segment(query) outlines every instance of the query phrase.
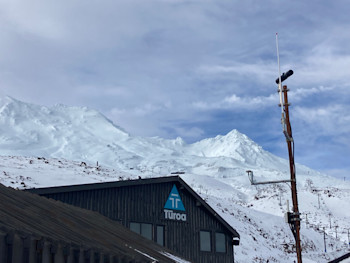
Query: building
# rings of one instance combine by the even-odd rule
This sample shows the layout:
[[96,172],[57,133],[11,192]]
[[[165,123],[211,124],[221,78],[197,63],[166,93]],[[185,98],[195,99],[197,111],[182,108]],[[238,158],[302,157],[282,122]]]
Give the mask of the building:
[[233,246],[239,245],[239,234],[196,193],[178,176],[122,181],[68,186],[34,189],[28,191],[83,208],[96,211],[109,218],[119,222],[129,229],[154,242],[175,252],[187,260],[198,263],[234,263],[234,255]]
[[173,252],[153,242],[149,242],[144,238],[112,220],[95,212],[84,209],[26,192],[13,189],[0,184],[0,263],[76,263],[80,262],[99,263],[153,263],[157,262],[174,263],[187,262]]

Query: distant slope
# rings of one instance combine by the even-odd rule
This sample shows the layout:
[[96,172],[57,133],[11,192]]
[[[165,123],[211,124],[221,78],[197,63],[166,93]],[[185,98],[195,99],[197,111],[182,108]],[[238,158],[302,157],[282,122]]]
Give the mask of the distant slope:
[[[120,180],[141,177],[167,176],[172,172],[184,172],[183,178],[196,191],[241,234],[241,245],[235,249],[237,262],[291,262],[295,258],[292,252],[293,237],[288,225],[284,223],[283,215],[286,210],[286,201],[290,199],[290,187],[286,184],[251,186],[246,174],[248,169],[253,171],[258,181],[289,179],[289,162],[268,152],[245,135],[233,130],[225,135],[220,135],[191,144],[187,144],[180,138],[169,140],[156,137],[148,138],[133,136],[129,134],[96,111],[85,108],[58,105],[49,108],[26,103],[7,97],[0,100],[0,183],[17,188],[21,188],[76,184]],[[303,219],[301,231],[305,258],[304,262],[325,262],[343,253],[350,223],[350,209],[346,209],[350,201],[350,184],[322,174],[302,165],[297,165],[297,177],[299,201]],[[323,226],[327,234],[328,255],[323,253]],[[308,214],[308,224],[306,224],[306,214]]]
[[0,131],[1,135],[0,139],[1,153],[11,155],[42,156],[63,156],[75,158],[76,157],[81,158],[84,154],[89,155],[89,148],[105,144],[112,141],[125,140],[129,135],[96,111],[85,108],[73,107],[68,107],[63,105],[59,105],[49,108],[22,102],[9,97],[0,98]]
[[[5,155],[36,156],[50,157],[93,162],[99,162],[109,166],[127,170],[131,168],[153,170],[153,172],[166,173],[175,170],[198,170],[202,162],[216,163],[210,166],[220,167],[216,172],[225,174],[225,167],[220,166],[221,159],[229,160],[233,166],[239,165],[243,167],[284,170],[288,169],[286,161],[267,152],[246,136],[234,130],[226,135],[219,135],[214,138],[205,139],[196,143],[188,145],[180,138],[173,140],[167,140],[159,138],[144,138],[131,136],[99,113],[91,109],[58,105],[50,108],[22,102],[9,97],[0,99],[0,154]],[[213,170],[208,168],[202,170]]]

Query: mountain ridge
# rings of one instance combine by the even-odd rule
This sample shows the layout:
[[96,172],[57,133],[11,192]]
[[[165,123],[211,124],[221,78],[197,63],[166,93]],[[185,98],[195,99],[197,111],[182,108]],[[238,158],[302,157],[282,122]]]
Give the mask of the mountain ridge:
[[[236,262],[289,262],[296,259],[292,251],[293,237],[288,225],[284,223],[285,204],[290,198],[290,189],[286,184],[257,186],[251,186],[245,170],[252,170],[257,181],[269,181],[289,178],[289,165],[288,161],[269,153],[245,135],[234,129],[225,135],[220,135],[189,144],[180,138],[170,140],[157,137],[144,138],[139,136],[132,136],[96,111],[83,107],[54,106],[46,107],[26,103],[10,98],[0,99],[0,183],[19,189],[28,188],[112,181],[166,176],[174,172],[182,172],[181,177],[231,225],[241,234],[241,245],[235,249]],[[320,173],[297,163],[297,178],[300,207],[302,214],[302,239],[305,258],[303,262],[326,262],[344,252],[347,232],[339,232],[337,239],[333,228],[328,228],[330,218],[344,231],[350,227],[350,211],[344,210],[344,205],[350,202],[350,184]],[[326,230],[329,254],[323,253],[323,226]],[[309,215],[307,224],[305,214]]]
[[[186,153],[192,155],[207,157],[228,157],[244,162],[251,162],[250,158],[255,160],[263,153],[268,153],[245,135],[234,129],[225,135],[219,135],[213,138],[204,139],[189,145],[180,137],[170,140],[157,137],[145,138],[132,136],[97,111],[82,107],[70,107],[63,105],[56,105],[51,108],[22,102],[9,97],[0,100],[0,123],[2,127],[1,134],[0,143],[2,154],[11,155],[15,153],[10,149],[15,148],[16,152],[21,148],[20,155],[31,156],[59,157],[69,157],[73,159],[84,159],[84,156],[72,152],[72,148],[76,148],[79,143],[79,151],[86,152],[91,145],[104,145],[104,151],[123,150],[131,152],[136,155],[140,152],[141,147],[144,153],[148,147],[148,152],[153,152],[152,148],[162,148],[175,155]],[[84,143],[90,146],[84,148]],[[12,148],[5,147],[10,144]],[[27,152],[23,150],[30,147]],[[247,158],[248,153],[252,154]],[[67,152],[72,153],[67,156]]]

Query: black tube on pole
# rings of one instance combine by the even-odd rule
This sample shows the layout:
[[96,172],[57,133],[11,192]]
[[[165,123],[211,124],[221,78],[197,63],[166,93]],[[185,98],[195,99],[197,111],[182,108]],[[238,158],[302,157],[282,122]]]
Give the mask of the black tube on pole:
[[[294,71],[293,73],[293,70],[290,70],[286,72],[281,75],[281,82],[282,82],[292,75],[293,75]],[[276,79],[276,84],[279,84],[279,78]]]

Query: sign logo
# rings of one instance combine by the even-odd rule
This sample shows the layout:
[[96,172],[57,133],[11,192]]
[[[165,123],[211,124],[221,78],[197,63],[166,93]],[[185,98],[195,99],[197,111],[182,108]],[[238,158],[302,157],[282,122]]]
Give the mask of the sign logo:
[[185,212],[185,209],[182,201],[178,191],[175,184],[174,184],[172,189],[166,202],[164,208],[164,213],[165,219],[176,220],[185,221],[187,220],[186,215],[185,213],[179,213],[172,211],[175,210]]
[[171,191],[167,201],[164,207],[166,209],[177,210],[181,211],[185,211],[185,209],[180,196],[176,187],[176,185],[174,185]]

